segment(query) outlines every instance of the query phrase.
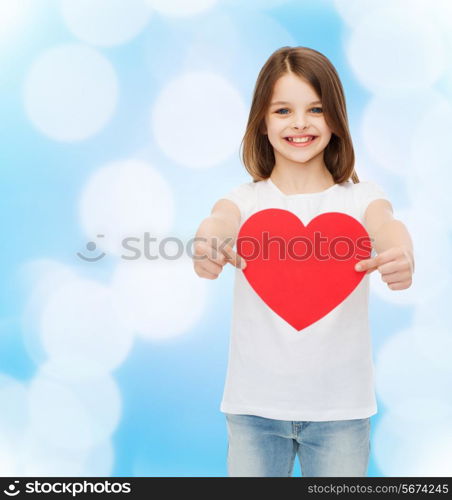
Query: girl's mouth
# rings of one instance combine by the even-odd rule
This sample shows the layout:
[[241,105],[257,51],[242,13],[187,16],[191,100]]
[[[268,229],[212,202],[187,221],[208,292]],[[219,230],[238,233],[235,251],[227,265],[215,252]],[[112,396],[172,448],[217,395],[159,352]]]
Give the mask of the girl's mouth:
[[305,142],[295,142],[286,137],[284,139],[287,143],[293,147],[301,148],[306,147],[310,145],[316,140],[318,136],[311,136],[309,140]]

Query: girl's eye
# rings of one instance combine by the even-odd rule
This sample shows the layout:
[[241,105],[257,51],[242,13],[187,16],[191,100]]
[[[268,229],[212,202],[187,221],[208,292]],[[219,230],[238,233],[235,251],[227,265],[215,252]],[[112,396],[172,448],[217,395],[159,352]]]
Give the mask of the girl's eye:
[[[315,108],[311,108],[311,110],[321,110],[317,113],[314,114],[317,114],[321,113],[323,112],[323,108],[321,107],[313,107]],[[282,108],[278,110],[277,109],[276,113],[281,114],[280,111],[284,111],[289,109],[287,108]],[[285,113],[284,113],[282,114],[287,114]]]

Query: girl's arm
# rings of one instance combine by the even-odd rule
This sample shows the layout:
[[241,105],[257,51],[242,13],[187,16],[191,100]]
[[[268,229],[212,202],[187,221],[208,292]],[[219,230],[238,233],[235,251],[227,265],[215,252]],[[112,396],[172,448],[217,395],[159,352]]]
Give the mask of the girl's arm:
[[216,279],[222,270],[224,265],[229,262],[234,266],[238,268],[244,269],[247,263],[232,249],[234,245],[239,231],[241,214],[237,206],[232,201],[224,199],[219,199],[212,208],[211,215],[202,221],[195,236],[194,253],[193,259],[195,272],[201,277],[212,279]]
[[377,256],[373,258],[364,260],[355,266],[356,271],[365,271],[369,274],[378,269],[384,282],[393,290],[402,290],[410,287],[412,283],[412,276],[414,272],[414,254],[412,241],[409,232],[402,222],[394,218],[391,204],[387,200],[379,199],[370,203],[365,214],[365,225],[370,237]]

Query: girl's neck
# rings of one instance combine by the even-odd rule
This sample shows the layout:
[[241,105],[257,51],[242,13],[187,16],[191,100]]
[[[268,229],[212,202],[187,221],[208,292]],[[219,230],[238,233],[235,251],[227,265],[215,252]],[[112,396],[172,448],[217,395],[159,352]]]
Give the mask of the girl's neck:
[[297,165],[297,168],[279,168],[275,166],[272,171],[270,177],[273,183],[284,193],[289,195],[292,194],[313,193],[322,191],[336,184],[333,177],[326,167],[313,169],[305,169],[303,166]]

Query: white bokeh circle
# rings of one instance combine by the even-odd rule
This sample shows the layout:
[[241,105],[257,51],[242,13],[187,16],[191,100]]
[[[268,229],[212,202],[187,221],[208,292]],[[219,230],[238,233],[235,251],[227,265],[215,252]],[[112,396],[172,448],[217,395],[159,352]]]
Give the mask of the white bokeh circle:
[[[9,465],[14,474],[7,474],[11,476],[46,477],[96,477],[111,476],[114,464],[114,451],[110,438],[90,448],[84,449],[68,449],[51,442],[34,429],[27,427],[15,446],[9,458]],[[3,472],[9,468],[2,468]]]
[[[450,0],[430,0],[428,3],[423,0],[415,0],[417,8],[421,8],[424,16],[432,20],[441,31],[442,29],[444,36],[450,35],[452,30],[452,5]],[[405,0],[405,2],[412,4],[411,0]]]
[[[438,133],[436,122],[433,128],[431,120],[427,122],[424,118],[432,107],[438,108],[445,103],[445,99],[435,89],[423,89],[415,91],[404,90],[400,91],[383,92],[373,96],[369,101],[363,111],[361,135],[368,154],[378,165],[396,175],[406,177],[414,175],[413,168],[413,157],[406,152],[416,147],[416,142],[424,133],[428,133],[431,128],[431,134]],[[421,141],[426,143],[431,151],[431,142],[423,136]],[[417,125],[422,122],[422,126]]]
[[18,476],[33,477],[80,477],[84,475],[84,470],[83,465],[89,454],[89,448],[83,449],[71,449],[63,448],[50,441],[34,429],[28,426],[15,448],[13,458]]
[[65,371],[70,373],[73,378],[105,374],[114,370],[125,360],[132,346],[133,340],[133,331],[125,325],[120,324],[114,308],[113,297],[110,289],[94,281],[77,278],[64,284],[51,294],[43,309],[41,317],[41,326],[42,344],[50,360],[64,361]]
[[[132,247],[138,251],[142,247],[146,232],[151,238],[166,234],[170,231],[174,217],[174,202],[172,188],[159,171],[144,161],[131,159],[111,163],[95,171],[88,180],[80,200],[80,218],[83,229],[88,238],[93,240],[99,249],[118,256],[134,257],[138,252],[127,249]],[[96,256],[101,254],[97,251]]]
[[290,2],[292,0],[248,0],[244,3],[243,0],[223,0],[223,5],[225,5],[229,8],[235,8],[255,10],[262,9],[273,9],[281,7]]
[[441,330],[452,331],[452,319],[450,313],[451,295],[449,290],[449,293],[444,293],[437,295],[417,306],[413,316],[413,324],[423,327],[427,326],[433,329],[437,328]]
[[38,371],[37,375],[31,380],[29,390],[30,429],[43,439],[47,439],[51,446],[56,446],[63,449],[78,451],[88,450],[109,438],[119,424],[121,412],[121,399],[117,385],[112,378],[108,376],[72,382],[62,381],[47,375],[44,368]]
[[48,357],[42,345],[41,332],[40,328],[41,316],[46,303],[51,295],[60,287],[66,283],[74,280],[77,276],[76,272],[69,267],[51,259],[42,258],[25,262],[19,269],[17,277],[27,291],[27,298],[22,315],[21,322],[24,344],[28,354],[37,365],[43,362]]
[[445,397],[434,397],[424,393],[419,393],[419,395],[402,396],[399,400],[392,400],[390,404],[390,413],[402,419],[425,424],[427,421],[440,423],[443,420],[450,418],[452,410],[452,399]]
[[[429,398],[443,400],[447,398],[452,381],[452,369],[446,370],[430,356],[439,345],[445,345],[440,335],[435,340],[435,332],[430,334],[426,327],[417,332],[415,326],[409,329],[401,331],[391,336],[380,348],[377,354],[375,363],[376,371],[376,390],[381,401],[390,409],[405,399],[428,396]],[[428,341],[429,334],[434,345],[428,356],[422,351],[423,347]]]
[[127,42],[136,36],[144,29],[152,15],[152,10],[145,0],[60,0],[60,6],[61,14],[69,30],[82,41],[92,44],[106,47],[118,45]]
[[[444,377],[452,382],[452,364],[451,360],[452,346],[452,335],[449,329],[442,327],[437,324],[433,324],[430,326],[416,326],[413,331],[416,347],[418,351],[422,353],[422,357],[442,373]],[[448,399],[452,402],[452,398]]]
[[423,16],[421,10],[396,5],[372,10],[362,17],[351,32],[346,44],[346,52],[348,60],[356,76],[365,87],[375,92],[398,90],[402,91],[429,87],[439,79],[446,67],[446,57],[443,41],[435,26],[430,19]]
[[422,207],[413,206],[409,209],[400,209],[394,212],[394,218],[401,221],[407,229],[412,239],[415,263],[411,287],[401,290],[391,290],[383,280],[380,272],[376,270],[370,274],[371,286],[371,291],[387,302],[402,305],[416,305],[421,306],[426,301],[432,300],[436,297],[448,292],[450,288],[450,277],[452,273],[452,264],[448,256],[452,253],[452,244],[448,236],[448,228],[444,221]]
[[33,124],[44,134],[55,140],[69,142],[84,140],[98,133],[112,117],[116,107],[118,96],[118,82],[114,68],[107,58],[94,49],[80,44],[64,44],[44,51],[34,60],[26,76],[24,87],[24,103],[27,114]]
[[428,9],[425,8],[425,2],[422,0],[380,0],[378,3],[373,0],[333,0],[334,6],[344,21],[351,27],[356,26],[361,20],[365,16],[377,9],[385,7],[395,7],[415,10],[419,15]]
[[116,309],[121,316],[123,322],[130,325],[143,338],[151,340],[163,340],[186,333],[200,320],[206,308],[208,288],[205,280],[200,279],[194,271],[192,261],[185,256],[175,260],[160,259],[153,261],[120,262],[114,273],[111,286],[115,297]]
[[28,398],[27,387],[21,382],[5,374],[0,373],[0,401],[3,402],[0,414],[0,435],[5,436],[3,443],[4,445],[7,441],[13,449],[17,440],[22,434],[28,422],[28,408],[27,404]]
[[158,145],[169,158],[181,165],[193,168],[204,168],[214,166],[226,160],[237,150],[245,129],[247,113],[245,105],[238,91],[224,77],[208,71],[199,71],[184,74],[168,83],[157,97],[152,110],[151,123],[153,135]]
[[450,167],[450,154],[448,150],[452,127],[452,103],[444,98],[431,103],[427,108],[421,119],[417,120],[415,129],[411,139],[409,161],[413,173],[407,180],[407,184],[417,204],[422,207],[424,211],[430,211],[432,217],[440,217],[451,229],[452,223],[452,201],[449,187],[452,180],[452,173]]
[[160,14],[163,15],[173,17],[182,17],[200,14],[210,9],[216,5],[218,0],[190,0],[189,2],[185,0],[145,0],[147,4]]

